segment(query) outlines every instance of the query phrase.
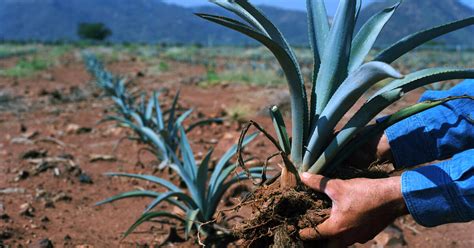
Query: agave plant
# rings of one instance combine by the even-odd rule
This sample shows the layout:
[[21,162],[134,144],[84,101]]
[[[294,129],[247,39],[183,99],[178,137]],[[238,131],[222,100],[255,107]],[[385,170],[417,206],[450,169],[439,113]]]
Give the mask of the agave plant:
[[[139,197],[154,198],[146,208],[144,212],[128,230],[124,234],[125,237],[143,223],[150,220],[160,218],[171,218],[183,223],[185,230],[186,240],[192,228],[208,235],[216,233],[213,225],[202,225],[213,220],[216,214],[217,208],[224,194],[229,188],[238,183],[249,178],[246,173],[233,173],[238,165],[230,163],[231,158],[234,156],[237,150],[237,144],[226,151],[218,161],[210,175],[208,174],[211,164],[211,157],[213,152],[211,149],[199,164],[195,161],[194,154],[191,148],[183,128],[180,128],[180,141],[181,159],[173,158],[174,163],[169,166],[171,167],[184,183],[186,189],[182,189],[168,180],[150,175],[146,175],[119,173],[108,173],[109,176],[114,176],[134,178],[154,183],[165,188],[166,192],[159,192],[144,190],[126,192],[112,197],[98,203],[100,205],[113,202],[118,200]],[[173,213],[166,211],[151,211],[157,206],[164,202],[176,206],[182,213]],[[250,178],[260,178],[262,173],[266,169],[263,167],[256,167],[251,169]],[[258,135],[255,133],[246,138],[243,143],[243,147]]]
[[[94,56],[90,54],[85,54],[84,58],[88,71],[95,77],[97,86],[104,90],[105,94],[113,99],[115,103],[118,115],[109,116],[104,119],[106,121],[112,120],[117,122],[121,125],[131,128],[141,141],[149,145],[152,148],[147,150],[153,153],[161,162],[160,169],[172,162],[173,154],[178,151],[179,141],[179,137],[178,133],[184,122],[191,114],[193,110],[189,109],[185,111],[180,115],[177,114],[178,102],[180,93],[178,91],[173,100],[171,107],[167,110],[162,110],[160,104],[158,92],[153,92],[153,95],[147,100],[145,94],[142,94],[138,97],[133,94],[128,92],[126,85],[126,80],[115,76],[105,69],[102,63]],[[194,123],[186,128],[186,132],[192,131],[195,127],[212,123],[220,123],[223,121],[217,117],[212,119],[204,119]]]
[[[451,79],[474,78],[474,69],[449,67],[424,69],[403,76],[389,64],[417,47],[437,37],[473,24],[474,16],[417,32],[405,37],[383,50],[371,61],[365,62],[369,53],[381,31],[397,9],[401,1],[375,14],[356,33],[355,26],[361,6],[361,0],[341,0],[331,26],[330,25],[323,0],[307,0],[309,35],[314,61],[310,97],[308,97],[298,61],[291,47],[277,27],[258,9],[246,0],[210,0],[214,3],[234,13],[247,23],[225,17],[206,14],[196,14],[203,18],[239,32],[261,43],[271,51],[278,61],[286,76],[291,97],[292,129],[291,143],[285,130],[285,126],[281,118],[274,118],[277,133],[280,141],[279,147],[291,160],[292,165],[301,172],[308,171],[312,173],[327,173],[338,166],[354,145],[360,144],[362,140],[369,139],[370,135],[358,135],[376,115],[410,91],[428,84]],[[335,135],[335,127],[354,105],[374,84],[389,78],[393,79],[371,97]],[[409,110],[396,113],[396,118],[389,118],[376,125],[384,127],[426,109],[426,104],[418,104]],[[451,99],[443,99],[430,105],[436,105]],[[274,108],[272,113],[278,113],[278,109]],[[357,143],[352,139],[357,136]]]

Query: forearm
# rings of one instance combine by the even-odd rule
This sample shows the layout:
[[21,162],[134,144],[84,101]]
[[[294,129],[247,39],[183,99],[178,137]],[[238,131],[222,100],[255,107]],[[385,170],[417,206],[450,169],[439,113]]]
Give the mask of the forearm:
[[459,222],[467,222],[474,219],[474,194],[471,193],[474,188],[474,149],[463,152],[457,155],[451,160],[405,172],[402,174],[401,189],[408,209],[410,213],[419,224],[430,227],[448,223]]
[[[443,160],[451,157],[455,154],[465,150],[474,148],[474,101],[467,99],[454,100],[442,105],[410,117],[390,127],[385,131],[385,136],[390,148],[389,156],[392,156],[395,168],[400,169],[426,163],[437,160]],[[452,96],[467,95],[474,95],[474,80],[466,81],[459,85],[448,91],[427,91],[419,101],[432,100]]]

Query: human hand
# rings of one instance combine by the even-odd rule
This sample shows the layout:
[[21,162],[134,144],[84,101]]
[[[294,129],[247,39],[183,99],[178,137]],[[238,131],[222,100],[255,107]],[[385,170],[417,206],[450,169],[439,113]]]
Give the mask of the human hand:
[[[356,151],[351,155],[349,156],[350,160],[346,163],[356,167],[360,169],[365,169],[369,168],[372,163],[376,161],[384,161],[393,162],[393,157],[390,146],[387,136],[383,133],[379,134],[381,135],[376,136],[369,140]],[[368,126],[362,133],[361,135],[371,130],[372,126]]]
[[301,181],[314,190],[324,193],[332,200],[332,205],[331,214],[329,218],[315,228],[305,228],[299,232],[300,238],[306,241],[328,239],[333,245],[335,241],[338,246],[347,246],[357,243],[365,243],[373,238],[398,217],[408,213],[401,191],[401,186],[400,177],[394,177],[382,179],[365,179],[361,178],[348,180],[330,179],[323,176],[304,173],[301,176]]

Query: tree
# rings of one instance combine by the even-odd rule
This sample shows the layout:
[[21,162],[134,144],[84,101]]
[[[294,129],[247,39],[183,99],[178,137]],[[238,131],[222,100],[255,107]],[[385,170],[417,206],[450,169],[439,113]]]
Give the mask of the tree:
[[89,40],[102,41],[104,40],[112,34],[112,32],[105,24],[101,23],[80,23],[78,27],[78,32],[77,30],[78,36],[82,39]]

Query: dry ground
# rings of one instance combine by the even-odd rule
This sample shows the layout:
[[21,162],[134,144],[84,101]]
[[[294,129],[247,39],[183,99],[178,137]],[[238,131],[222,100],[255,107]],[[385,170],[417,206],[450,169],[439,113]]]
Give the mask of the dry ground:
[[[128,132],[124,129],[117,128],[111,123],[97,124],[111,109],[111,102],[104,98],[100,98],[80,60],[65,56],[68,62],[27,78],[16,79],[0,77],[0,91],[10,94],[7,110],[0,111],[0,216],[0,246],[23,247],[48,237],[56,247],[76,247],[80,245],[90,245],[94,247],[131,247],[148,244],[158,244],[166,237],[167,229],[163,224],[144,225],[126,239],[121,241],[121,234],[142,213],[147,201],[138,199],[123,201],[95,208],[94,203],[114,194],[136,188],[147,188],[160,190],[154,186],[131,180],[124,180],[104,177],[103,173],[113,171],[154,174],[168,177],[165,172],[153,171],[153,157],[142,155],[143,164],[139,163],[137,155],[140,145],[126,140],[113,152],[116,142]],[[205,71],[204,67],[172,63],[170,72],[157,76],[141,75],[145,66],[141,61],[125,60],[110,65],[114,72],[126,75],[133,80],[140,89],[149,90],[165,87],[171,90],[165,101],[169,103],[178,88],[182,89],[181,106],[194,108],[194,120],[199,112],[208,117],[218,116],[234,109],[244,109],[250,114],[241,118],[252,118],[263,122],[264,126],[271,127],[267,117],[256,114],[283,95],[284,87],[268,88],[238,85],[218,85],[205,88],[187,83],[194,77],[198,77]],[[402,230],[407,247],[474,247],[474,223],[445,225],[437,228],[427,229],[417,225],[409,216],[398,220],[393,224]],[[224,125],[200,128],[191,134],[192,143],[196,150],[203,152],[212,146],[217,146],[217,155],[221,153],[236,141],[239,134],[239,124],[229,119]],[[36,156],[60,157],[73,162],[80,170],[64,162],[57,163],[55,168],[38,169],[33,161],[21,157],[28,151],[43,151]],[[267,154],[270,147],[266,142],[256,141],[250,148],[257,157]],[[94,155],[112,155],[118,160],[90,162]],[[92,179],[93,184],[81,183],[78,176],[81,172]],[[420,92],[416,92],[396,107],[415,101]],[[0,66],[4,67],[15,63],[15,58],[1,61]],[[193,241],[182,244],[167,244],[171,246],[198,246]],[[366,247],[371,247],[376,243],[371,241]]]

